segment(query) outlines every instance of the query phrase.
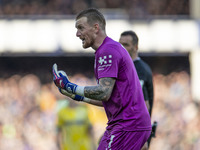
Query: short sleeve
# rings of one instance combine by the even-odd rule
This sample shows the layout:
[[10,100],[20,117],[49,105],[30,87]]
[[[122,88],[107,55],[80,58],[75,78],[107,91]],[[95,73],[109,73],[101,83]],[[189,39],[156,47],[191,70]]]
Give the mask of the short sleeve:
[[100,54],[98,54],[98,55],[96,59],[97,59],[97,65],[98,79],[106,77],[110,77],[117,78],[118,74],[120,58],[120,56],[115,47],[113,46],[107,46],[106,49],[102,50]]

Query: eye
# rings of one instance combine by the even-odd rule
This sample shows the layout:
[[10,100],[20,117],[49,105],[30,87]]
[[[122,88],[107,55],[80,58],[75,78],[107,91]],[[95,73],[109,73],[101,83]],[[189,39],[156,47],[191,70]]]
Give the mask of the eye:
[[128,46],[128,44],[127,43],[123,43],[123,46]]
[[82,26],[78,26],[79,31],[80,30],[83,30],[85,28]]

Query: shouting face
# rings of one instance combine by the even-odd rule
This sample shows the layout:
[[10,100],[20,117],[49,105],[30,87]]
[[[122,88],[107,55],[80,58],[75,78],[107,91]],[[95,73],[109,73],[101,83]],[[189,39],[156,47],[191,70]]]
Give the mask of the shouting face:
[[93,47],[94,43],[95,35],[95,29],[93,25],[88,24],[87,19],[86,17],[82,17],[77,20],[76,21],[76,25],[75,25],[77,29],[76,36],[80,38],[82,40],[82,44],[83,48],[86,48]]

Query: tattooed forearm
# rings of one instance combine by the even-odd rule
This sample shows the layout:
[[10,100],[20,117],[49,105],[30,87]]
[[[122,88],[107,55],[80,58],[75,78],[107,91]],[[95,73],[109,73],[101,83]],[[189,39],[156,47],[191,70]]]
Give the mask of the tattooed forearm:
[[96,86],[86,86],[84,90],[84,95],[89,98],[97,100],[105,101],[109,99],[113,89],[115,83],[115,79],[113,78],[102,78],[99,80],[99,84]]

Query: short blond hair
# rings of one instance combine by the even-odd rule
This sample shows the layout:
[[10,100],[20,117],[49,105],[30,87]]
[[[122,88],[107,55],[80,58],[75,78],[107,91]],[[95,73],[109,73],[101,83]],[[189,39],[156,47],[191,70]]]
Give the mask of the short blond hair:
[[87,17],[87,20],[88,24],[92,25],[97,22],[98,22],[100,26],[102,29],[103,30],[105,30],[106,23],[105,19],[103,15],[98,9],[94,8],[89,8],[87,9],[82,11],[76,16],[76,20],[77,20],[83,17]]

